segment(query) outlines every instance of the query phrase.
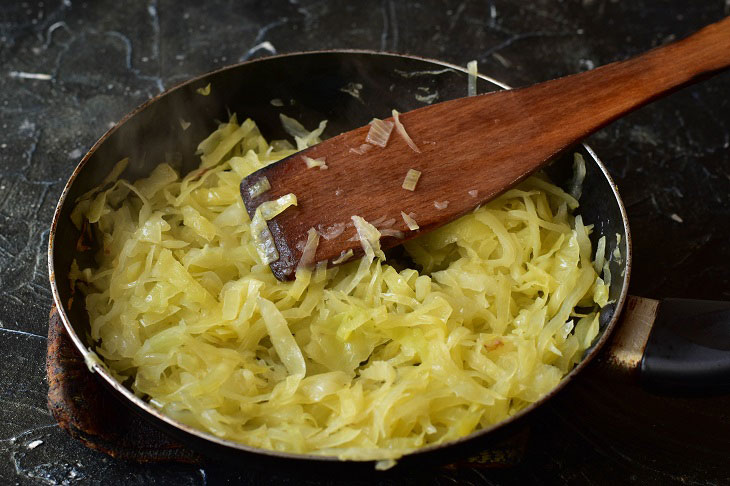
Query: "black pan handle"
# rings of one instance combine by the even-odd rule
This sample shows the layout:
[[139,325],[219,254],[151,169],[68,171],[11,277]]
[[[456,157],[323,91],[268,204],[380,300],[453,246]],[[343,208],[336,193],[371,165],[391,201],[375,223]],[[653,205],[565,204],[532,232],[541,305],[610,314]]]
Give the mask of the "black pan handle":
[[730,302],[681,299],[664,299],[659,305],[656,319],[649,335],[640,365],[640,382],[648,389],[662,393],[679,394],[713,394],[730,392]]

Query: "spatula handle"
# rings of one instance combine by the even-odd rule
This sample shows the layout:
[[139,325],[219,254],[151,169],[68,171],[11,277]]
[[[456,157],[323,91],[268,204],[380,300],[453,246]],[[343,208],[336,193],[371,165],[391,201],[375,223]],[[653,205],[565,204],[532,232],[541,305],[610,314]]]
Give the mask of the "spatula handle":
[[730,16],[723,19],[700,30],[694,34],[680,41],[650,51],[643,55],[625,62],[628,67],[638,68],[644,72],[637,74],[643,79],[652,82],[636,87],[636,92],[649,96],[656,90],[666,91],[696,82],[698,79],[725,69],[730,65]]
[[660,305],[656,321],[649,337],[641,364],[641,381],[647,387],[653,390],[669,394],[690,393],[708,394],[730,392],[730,302],[681,299],[665,299]]
[[[730,16],[706,27],[683,40],[654,49],[631,59],[605,65],[590,71],[554,80],[528,88],[535,103],[544,105],[545,130],[542,135],[552,143],[561,138],[568,142],[586,136],[616,119],[656,99],[725,69],[730,66]],[[549,123],[556,119],[552,116],[565,117],[565,123]]]

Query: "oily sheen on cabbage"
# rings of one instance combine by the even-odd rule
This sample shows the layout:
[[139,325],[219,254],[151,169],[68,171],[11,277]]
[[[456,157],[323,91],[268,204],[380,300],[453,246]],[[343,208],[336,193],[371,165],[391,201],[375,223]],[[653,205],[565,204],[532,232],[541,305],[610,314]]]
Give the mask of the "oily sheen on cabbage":
[[336,267],[299,268],[293,282],[278,282],[257,252],[238,187],[243,176],[319,141],[325,123],[312,133],[293,120],[284,118],[285,127],[296,138],[297,148],[285,141],[266,142],[251,119],[239,124],[234,115],[199,145],[201,167],[183,177],[170,165],[162,162],[148,177],[132,182],[117,179],[127,161],[121,161],[103,185],[80,198],[71,218],[80,229],[92,232],[99,246],[95,268],[80,269],[75,261],[70,275],[85,296],[95,350],[114,375],[170,417],[214,435],[260,448],[361,460],[377,459],[383,468],[402,455],[424,446],[448,442],[505,419],[549,392],[581,358],[598,333],[598,309],[607,303],[607,286],[599,275],[604,254],[593,260],[588,227],[574,214],[578,200],[538,175],[464,217],[405,244],[413,269],[388,261],[378,247],[378,228],[356,216],[344,231],[359,235],[367,255]]

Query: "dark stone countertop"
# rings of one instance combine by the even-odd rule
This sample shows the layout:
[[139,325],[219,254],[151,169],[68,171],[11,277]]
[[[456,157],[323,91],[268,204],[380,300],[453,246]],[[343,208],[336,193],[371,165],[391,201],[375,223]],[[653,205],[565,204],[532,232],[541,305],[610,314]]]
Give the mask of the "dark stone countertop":
[[[0,357],[0,484],[175,484],[296,482],[282,470],[265,477],[219,467],[202,468],[178,465],[141,466],[117,461],[82,447],[58,428],[47,411],[44,366],[48,309],[51,304],[46,259],[50,219],[60,192],[78,160],[100,135],[131,109],[162,90],[195,75],[242,60],[274,53],[330,48],[364,48],[415,54],[462,64],[477,58],[481,71],[516,87],[583,70],[637,53],[685,35],[730,13],[730,0],[521,0],[377,2],[291,1],[158,1],[2,0],[0,14]],[[635,261],[631,293],[655,298],[677,296],[713,299],[730,299],[729,267],[730,251],[730,77],[727,72],[645,108],[597,133],[589,140],[615,178],[627,205],[634,236]],[[618,437],[587,426],[575,401],[582,395],[568,391],[535,419],[525,460],[515,469],[433,473],[434,482],[486,484],[626,484],[728,484],[730,475],[727,450],[703,451],[701,435],[658,441],[650,430],[673,428],[644,411],[635,437]],[[728,420],[715,414],[719,398],[684,402],[704,417],[705,433],[712,433],[712,420]],[[594,409],[583,412],[604,421],[624,419],[620,414]]]

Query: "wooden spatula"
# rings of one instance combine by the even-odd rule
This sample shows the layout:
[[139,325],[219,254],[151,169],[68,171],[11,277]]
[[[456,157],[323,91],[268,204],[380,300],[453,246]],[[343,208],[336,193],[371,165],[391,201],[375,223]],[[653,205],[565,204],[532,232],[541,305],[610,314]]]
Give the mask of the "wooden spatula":
[[[631,59],[606,65],[593,70],[519,89],[503,91],[440,103],[401,114],[399,119],[418,152],[394,128],[385,147],[374,146],[362,151],[371,126],[366,126],[341,134],[258,171],[241,181],[241,194],[251,217],[260,204],[290,193],[297,195],[298,206],[289,208],[268,222],[280,257],[270,265],[276,277],[283,280],[293,277],[309,228],[315,228],[321,234],[314,261],[333,261],[349,249],[357,256],[363,253],[351,216],[359,216],[389,230],[381,239],[381,247],[388,248],[449,222],[496,196],[546,164],[557,155],[599,128],[655,99],[730,66],[730,21],[728,17],[699,31],[686,39],[653,50]],[[402,186],[410,168],[421,173],[414,191],[406,190]],[[272,188],[251,198],[251,189],[264,175]],[[304,156],[314,159],[324,159],[327,169],[307,168]],[[420,229],[411,231],[402,213],[414,219]]]

